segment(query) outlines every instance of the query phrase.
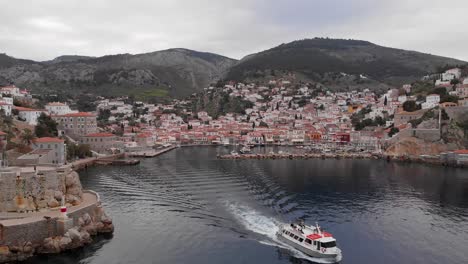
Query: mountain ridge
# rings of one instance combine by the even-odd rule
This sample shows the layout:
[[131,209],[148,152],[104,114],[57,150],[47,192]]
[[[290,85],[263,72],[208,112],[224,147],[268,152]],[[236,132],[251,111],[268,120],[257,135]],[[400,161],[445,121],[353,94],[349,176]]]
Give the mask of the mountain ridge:
[[[19,59],[0,53],[0,85],[12,83],[31,90],[36,93],[61,93],[72,95],[87,93],[106,96],[135,95],[142,99],[149,97],[184,97],[199,91],[220,79],[239,81],[257,81],[262,80],[277,72],[292,72],[308,81],[313,81],[338,89],[352,89],[358,87],[386,89],[390,86],[416,80],[427,74],[434,72],[439,66],[467,64],[464,61],[430,54],[386,47],[362,40],[315,38],[284,43],[269,49],[245,56],[239,61],[219,54],[197,51],[184,48],[174,48],[158,51],[135,54],[114,54],[97,57],[78,55],[63,55],[48,61],[39,62],[31,60]],[[366,76],[365,80],[359,76]]]
[[319,80],[324,74],[335,73],[363,74],[383,83],[395,84],[391,79],[413,80],[435,71],[440,67],[447,65],[464,65],[465,61],[408,50],[391,48],[377,45],[368,41],[324,38],[315,38],[313,39],[304,39],[282,44],[267,50],[245,56],[237,64],[233,66],[227,74],[225,79],[242,80],[252,78],[252,75],[258,75],[258,72],[271,70],[288,71],[302,74],[313,80]]
[[40,92],[55,90],[59,92],[80,93],[84,92],[100,95],[123,95],[127,93],[145,93],[149,91],[149,95],[169,95],[173,97],[183,97],[200,90],[221,77],[227,69],[237,61],[217,54],[178,48],[139,54],[119,54],[96,57],[73,55],[60,56],[50,61],[39,62],[17,59],[3,54],[0,58],[0,81],[12,83]]

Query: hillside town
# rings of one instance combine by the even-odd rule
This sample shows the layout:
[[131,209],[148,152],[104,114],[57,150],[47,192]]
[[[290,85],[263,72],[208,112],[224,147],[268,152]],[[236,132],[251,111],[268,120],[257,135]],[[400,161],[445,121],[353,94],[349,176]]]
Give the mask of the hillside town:
[[[443,152],[454,154],[457,162],[465,162],[467,158],[466,146],[462,143],[444,142],[443,125],[454,119],[463,127],[459,115],[468,109],[468,80],[459,68],[424,77],[434,84],[423,92],[416,92],[418,83],[388,90],[385,94],[378,95],[368,89],[360,91],[333,92],[318,84],[305,83],[297,81],[294,74],[289,74],[261,84],[227,83],[220,87],[208,87],[201,93],[182,100],[174,99],[169,103],[151,104],[126,97],[114,98],[98,98],[94,103],[96,110],[92,112],[83,112],[72,110],[68,102],[48,102],[38,109],[36,99],[26,90],[12,85],[1,88],[2,97],[0,103],[3,117],[12,119],[21,129],[17,135],[9,131],[2,131],[4,164],[27,165],[52,164],[60,165],[80,158],[104,156],[120,153],[149,153],[165,146],[222,145],[226,146],[291,145],[308,146],[311,151],[331,151],[364,152],[397,156],[420,155],[439,155]],[[405,153],[405,149],[396,152],[395,148],[410,137],[427,142],[450,144],[450,148],[440,148],[440,153],[425,150],[421,153]],[[204,106],[198,111],[196,104],[205,98],[222,97],[222,101],[217,107],[222,108],[223,102],[238,102],[233,112],[213,111]]]

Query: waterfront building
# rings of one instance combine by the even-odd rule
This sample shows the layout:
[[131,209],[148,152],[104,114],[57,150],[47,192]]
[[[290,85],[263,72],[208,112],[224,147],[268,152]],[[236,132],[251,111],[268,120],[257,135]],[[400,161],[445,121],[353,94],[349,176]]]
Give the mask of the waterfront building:
[[17,158],[16,165],[22,165],[20,166],[30,165],[28,166],[37,165],[62,165],[66,163],[66,150],[64,140],[58,138],[48,137],[42,137],[34,140],[31,145],[34,150],[30,152]]
[[113,134],[109,133],[92,133],[81,137],[80,141],[82,144],[86,144],[89,145],[91,150],[100,153],[114,153],[116,148],[117,149],[121,149],[123,147],[123,143],[117,141],[117,136]]

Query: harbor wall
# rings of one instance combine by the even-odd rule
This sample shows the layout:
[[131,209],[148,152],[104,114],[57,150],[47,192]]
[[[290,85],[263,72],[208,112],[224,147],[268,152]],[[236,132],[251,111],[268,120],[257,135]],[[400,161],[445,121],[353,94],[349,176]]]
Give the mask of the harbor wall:
[[[45,238],[59,236],[64,234],[59,232],[59,217],[52,217],[48,218],[39,216],[37,217],[33,217],[20,219],[8,220],[8,222],[15,221],[17,224],[8,224],[4,225],[0,220],[0,245],[17,246],[21,246],[29,241],[33,244],[41,244]],[[101,202],[98,195],[91,191],[84,191],[96,195],[96,202],[69,212],[68,216],[73,222],[73,226],[79,225],[79,218],[88,213],[92,218],[96,218],[99,214],[101,209]]]

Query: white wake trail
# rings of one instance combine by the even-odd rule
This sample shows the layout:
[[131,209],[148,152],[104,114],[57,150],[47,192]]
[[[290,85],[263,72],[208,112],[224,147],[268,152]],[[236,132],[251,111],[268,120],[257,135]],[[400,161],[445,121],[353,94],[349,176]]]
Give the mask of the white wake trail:
[[293,253],[293,256],[302,259],[317,263],[331,263],[323,259],[315,258],[308,256],[287,244],[284,243],[277,238],[276,233],[279,229],[279,225],[284,224],[274,218],[266,216],[255,210],[247,206],[233,203],[226,203],[228,209],[239,222],[247,229],[258,234],[265,236],[269,241],[259,241],[259,243],[270,246],[280,247],[281,248],[286,249]]

